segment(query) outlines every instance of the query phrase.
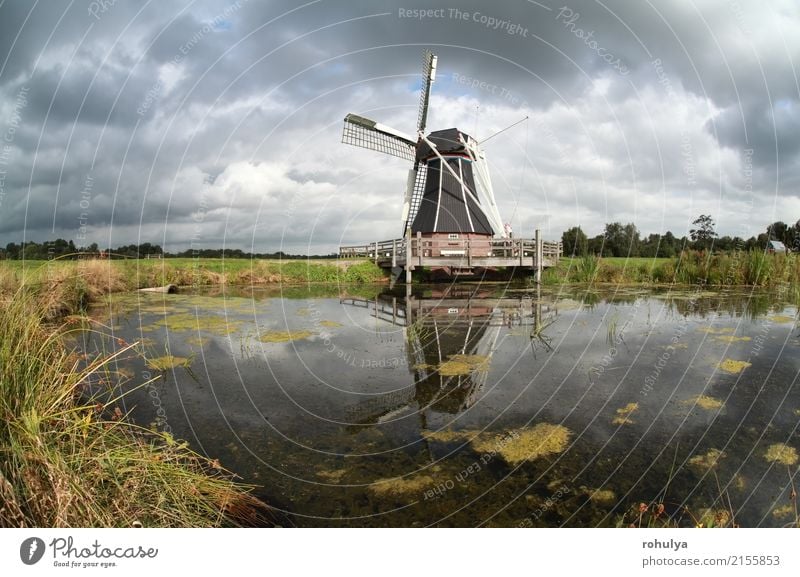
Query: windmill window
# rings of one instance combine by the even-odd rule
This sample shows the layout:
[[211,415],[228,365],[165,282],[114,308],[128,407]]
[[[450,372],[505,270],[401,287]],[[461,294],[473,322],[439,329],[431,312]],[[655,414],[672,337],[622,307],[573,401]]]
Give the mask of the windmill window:
[[451,240],[458,240],[459,236],[459,235],[455,233],[452,233],[448,234],[448,239]]

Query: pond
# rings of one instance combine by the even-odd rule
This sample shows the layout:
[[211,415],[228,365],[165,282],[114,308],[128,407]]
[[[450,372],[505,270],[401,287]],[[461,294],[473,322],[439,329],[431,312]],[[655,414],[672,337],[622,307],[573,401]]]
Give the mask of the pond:
[[170,433],[257,487],[256,494],[285,514],[286,524],[301,526],[552,526],[700,525],[783,526],[797,521],[791,494],[800,446],[800,404],[797,308],[774,294],[621,288],[603,291],[578,287],[535,289],[505,285],[417,286],[408,294],[379,287],[222,288],[178,294],[117,294],[93,311],[95,330],[83,332],[81,346],[89,352],[112,351],[136,341],[138,354],[124,353],[112,367],[126,379],[120,409],[147,427]]

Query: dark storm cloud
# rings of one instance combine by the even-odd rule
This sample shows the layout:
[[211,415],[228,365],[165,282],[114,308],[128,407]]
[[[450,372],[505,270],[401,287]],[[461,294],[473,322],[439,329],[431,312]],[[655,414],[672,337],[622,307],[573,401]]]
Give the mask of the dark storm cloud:
[[457,126],[482,138],[528,115],[530,121],[486,143],[501,213],[523,232],[544,224],[552,237],[576,222],[595,235],[608,220],[635,221],[645,233],[670,229],[681,235],[699,212],[717,214],[721,232],[738,233],[742,224],[800,217],[798,91],[794,55],[799,53],[800,16],[794,4],[734,1],[635,3],[616,1],[458,3],[327,0],[307,3],[211,0],[198,2],[48,4],[6,0],[0,7],[0,139],[0,242],[85,235],[85,243],[165,242],[170,249],[227,244],[265,250],[332,250],[340,242],[368,241],[397,232],[406,164],[339,144],[342,117],[351,111],[412,132],[417,113],[421,50],[429,47],[441,56],[429,127]]

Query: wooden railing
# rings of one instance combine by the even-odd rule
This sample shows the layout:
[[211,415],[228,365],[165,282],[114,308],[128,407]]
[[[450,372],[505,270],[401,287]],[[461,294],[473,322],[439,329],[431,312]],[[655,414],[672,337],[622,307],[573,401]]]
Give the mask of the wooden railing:
[[[412,237],[410,241],[410,251],[408,251],[406,239],[394,239],[361,245],[343,246],[339,249],[339,258],[369,258],[380,264],[387,265],[390,261],[393,266],[404,266],[408,256],[415,260],[415,264],[422,265],[426,259],[451,259],[470,267],[474,261],[480,262],[491,260],[510,261],[520,259],[520,263],[536,261],[537,239],[455,239]],[[541,241],[541,259],[548,264],[556,264],[563,253],[562,242]]]

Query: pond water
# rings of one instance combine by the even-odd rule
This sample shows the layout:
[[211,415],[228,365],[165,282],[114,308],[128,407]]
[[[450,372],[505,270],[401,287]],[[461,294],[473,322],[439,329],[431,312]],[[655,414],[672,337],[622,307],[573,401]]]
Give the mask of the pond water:
[[800,443],[799,339],[796,307],[775,296],[745,291],[722,293],[626,288],[604,292],[578,287],[535,290],[523,287],[459,285],[416,287],[411,295],[378,287],[247,288],[175,294],[118,294],[92,312],[101,331],[85,331],[80,347],[107,352],[137,341],[140,354],[124,354],[113,367],[128,379],[121,409],[146,426],[169,432],[256,486],[258,495],[285,514],[286,523],[301,526],[607,526],[669,522],[682,525],[782,526],[796,521],[791,494]]

